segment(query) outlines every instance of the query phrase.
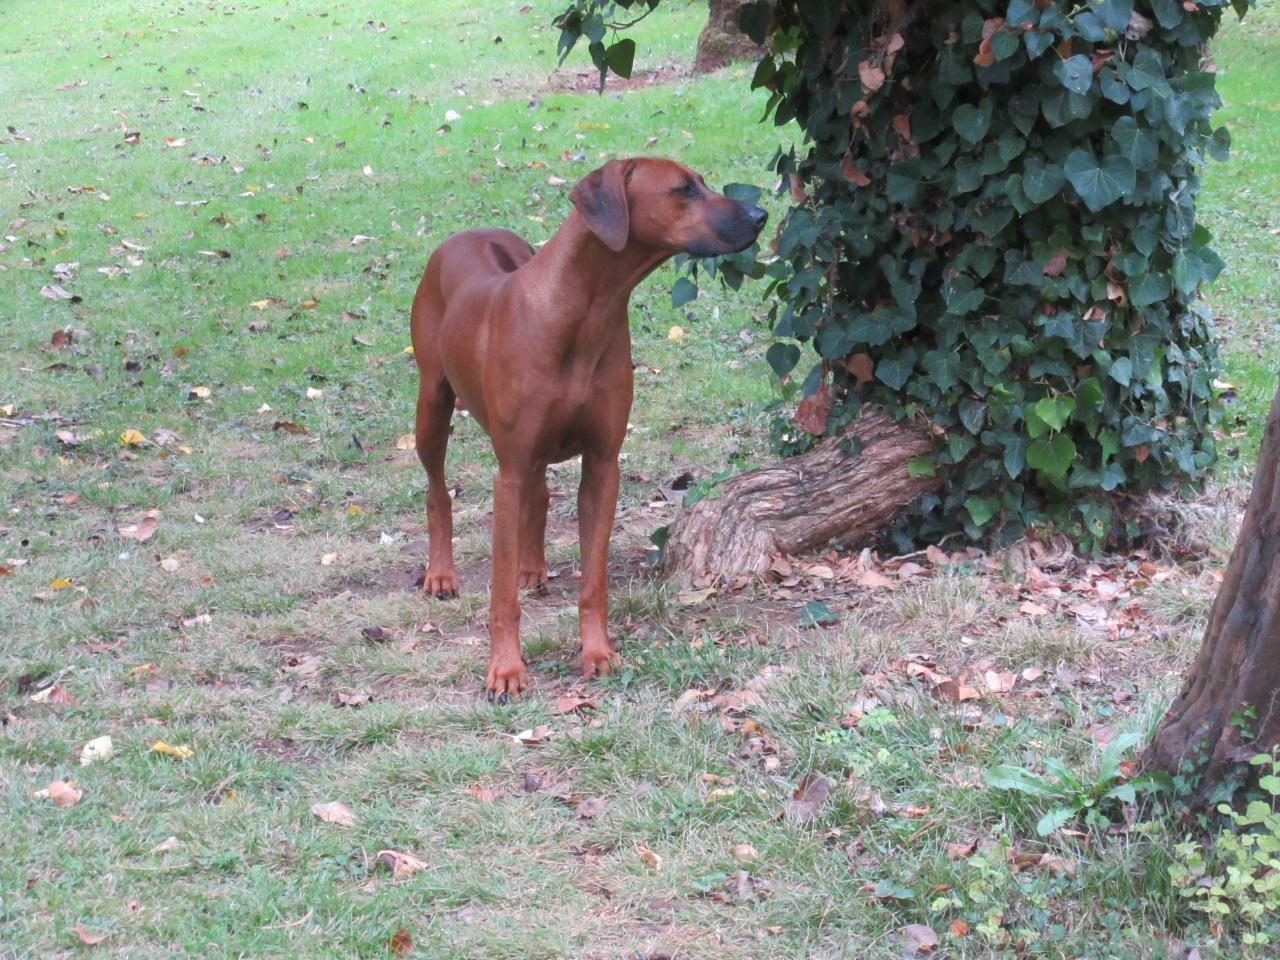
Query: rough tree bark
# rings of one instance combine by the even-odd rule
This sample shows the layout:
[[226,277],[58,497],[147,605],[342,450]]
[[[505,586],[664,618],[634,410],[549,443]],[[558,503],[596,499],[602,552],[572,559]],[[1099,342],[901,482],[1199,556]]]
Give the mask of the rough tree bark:
[[708,21],[699,36],[693,69],[696,74],[706,73],[719,69],[734,60],[758,60],[766,49],[759,46],[738,29],[738,11],[748,0],[709,0],[710,13]]
[[909,423],[896,423],[884,413],[864,409],[851,430],[862,440],[860,455],[850,458],[839,447],[839,438],[827,438],[809,452],[736,476],[717,486],[715,499],[703,499],[680,513],[672,523],[664,551],[662,571],[666,577],[685,584],[727,581],[743,574],[758,575],[770,568],[770,553],[797,553],[833,542],[856,547],[884,530],[899,512],[925,492],[940,485],[933,477],[909,477],[906,464],[932,450],[928,428]]
[[[1176,774],[1185,763],[1202,776],[1195,799],[1206,803],[1241,760],[1272,750],[1280,741],[1280,393],[1278,389],[1266,425],[1248,507],[1220,589],[1211,610],[1202,647],[1181,692],[1168,711],[1146,752],[1146,764]],[[1250,708],[1257,714],[1243,725],[1232,722],[1236,711]]]

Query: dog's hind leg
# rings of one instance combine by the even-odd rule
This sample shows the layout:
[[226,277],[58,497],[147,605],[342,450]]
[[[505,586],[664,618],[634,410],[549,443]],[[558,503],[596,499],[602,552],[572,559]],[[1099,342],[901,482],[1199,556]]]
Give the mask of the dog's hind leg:
[[423,583],[423,592],[441,599],[458,596],[459,584],[454,565],[452,546],[452,503],[444,472],[444,464],[455,397],[451,386],[442,374],[431,377],[423,369],[416,411],[415,442],[418,455],[427,473],[428,563]]

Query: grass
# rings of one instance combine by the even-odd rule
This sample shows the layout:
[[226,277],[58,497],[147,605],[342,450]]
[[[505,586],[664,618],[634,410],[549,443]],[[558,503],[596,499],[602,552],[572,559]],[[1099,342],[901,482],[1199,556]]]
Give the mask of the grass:
[[[582,690],[573,678],[576,466],[552,473],[551,595],[526,601],[526,643],[538,692],[508,707],[482,703],[491,452],[473,421],[458,419],[450,454],[464,598],[439,604],[409,589],[424,537],[421,467],[395,440],[409,432],[415,372],[407,356],[407,305],[429,251],[449,232],[481,222],[513,226],[537,243],[567,212],[567,185],[607,156],[651,151],[678,157],[719,182],[756,181],[785,131],[742,125],[763,111],[742,69],[599,97],[568,90],[583,62],[554,75],[556,2],[470,6],[400,2],[180,6],[148,0],[96,10],[62,0],[16,0],[0,29],[0,87],[11,93],[0,157],[2,355],[0,453],[1,623],[0,821],[7,825],[0,867],[0,957],[70,955],[82,949],[73,927],[108,938],[95,951],[117,956],[383,956],[402,927],[419,957],[898,957],[908,923],[934,926],[947,956],[1091,956],[1150,956],[1172,937],[1212,956],[1244,956],[1182,911],[1164,872],[1179,828],[1160,819],[1117,838],[1035,837],[1038,804],[985,786],[983,768],[1055,756],[1089,769],[1098,728],[1143,730],[1153,723],[1195,649],[1219,560],[1169,575],[1138,596],[1139,628],[1100,633],[1061,608],[1038,620],[1019,613],[1021,579],[977,564],[889,591],[803,585],[691,605],[643,568],[648,533],[672,515],[659,489],[687,468],[699,476],[768,457],[763,308],[751,288],[671,309],[666,268],[633,298],[637,396],[614,547],[613,627],[625,643],[625,669]],[[1229,26],[1215,50],[1236,159],[1210,170],[1202,209],[1231,268],[1211,293],[1239,403],[1240,462],[1250,461],[1276,371],[1277,158],[1276,11],[1264,6],[1246,27]],[[901,666],[911,654],[972,682],[986,670],[1046,670],[1012,695],[956,704],[932,697]],[[636,29],[646,69],[688,61],[704,7],[669,1]],[[777,816],[806,772],[831,779],[831,796],[812,821]],[[383,848],[414,852],[428,867],[400,881],[376,865]],[[62,810],[33,794],[54,779],[75,779],[84,799]],[[836,627],[799,629],[799,604],[815,596],[839,614]],[[319,822],[309,808],[336,799],[352,806],[354,827]],[[81,745],[110,734],[114,757],[80,768]],[[1247,471],[1225,465],[1221,502],[1238,505]],[[159,527],[144,543],[117,534],[152,511]],[[1072,875],[1024,865],[1042,851],[1072,861]],[[563,695],[590,696],[593,712],[557,714]],[[1209,509],[1213,544],[1228,542],[1229,517]],[[157,739],[195,750],[185,761],[151,751]],[[551,737],[526,747],[511,735],[542,725]],[[51,282],[81,299],[54,302],[39,294]],[[32,702],[55,681],[70,701]],[[126,448],[123,430],[165,442]],[[983,842],[956,860],[946,844]]]

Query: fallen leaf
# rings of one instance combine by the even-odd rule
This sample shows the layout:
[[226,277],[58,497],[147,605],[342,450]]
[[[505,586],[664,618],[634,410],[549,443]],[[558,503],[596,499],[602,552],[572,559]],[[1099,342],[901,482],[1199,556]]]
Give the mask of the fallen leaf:
[[288,433],[296,435],[308,435],[309,431],[305,427],[290,421],[276,421],[273,425],[273,430],[276,431],[282,430]]
[[802,823],[810,820],[817,816],[828,797],[832,785],[831,781],[820,774],[809,772],[801,780],[790,799],[784,803],[783,814],[787,819]]
[[641,862],[647,867],[653,870],[660,870],[663,864],[662,857],[643,845],[637,845],[637,854]]
[[999,694],[1010,692],[1014,687],[1016,682],[1016,675],[1011,672],[989,671],[984,672],[984,682],[988,692]]
[[981,692],[973,687],[965,685],[951,678],[947,678],[934,685],[933,692],[944,699],[953,702],[962,702],[979,698]]
[[306,397],[309,399],[322,399],[324,396],[324,391],[321,389],[312,387],[308,387],[306,390]]
[[182,846],[182,842],[175,836],[171,835],[162,842],[151,848],[151,853],[165,853],[170,852]]
[[953,920],[949,926],[949,930],[953,937],[959,939],[967,936],[970,931],[969,925],[964,920]]
[[146,437],[136,429],[130,428],[123,431],[119,436],[119,442],[126,446],[139,446],[146,443]]
[[930,927],[923,924],[912,924],[903,928],[900,933],[907,947],[912,951],[912,955],[926,955],[932,952],[938,943],[938,934]]
[[554,713],[561,715],[588,710],[596,710],[596,704],[590,699],[577,696],[562,696],[557,699]]
[[395,445],[396,449],[401,450],[412,450],[416,448],[416,442],[414,434],[406,434],[397,438]]
[[375,861],[390,870],[393,879],[400,880],[404,879],[419,871],[427,868],[427,863],[413,855],[407,852],[391,849],[385,849],[378,852]]
[[683,340],[685,333],[683,328],[677,324],[670,327],[666,338],[673,343],[678,343]]
[[66,687],[60,684],[54,684],[30,696],[31,702],[60,706],[74,706],[76,702],[75,698]]
[[119,536],[138,542],[144,542],[152,537],[158,529],[158,520],[153,517],[146,517],[137,522],[125,524],[117,527],[116,531]]
[[92,934],[85,930],[82,925],[78,925],[72,928],[71,932],[75,934],[81,943],[87,946],[94,946],[106,940],[110,935],[109,933],[97,934]]
[[55,301],[75,299],[72,294],[68,293],[64,288],[56,284],[48,284],[41,287],[39,295],[48,299]]
[[34,797],[42,799],[47,798],[57,807],[68,807],[76,804],[81,800],[83,792],[75,787],[73,782],[58,780],[51,783],[45,788],[35,792]]
[[953,842],[946,843],[944,847],[947,858],[953,860],[958,860],[965,859],[973,854],[977,847],[977,840],[957,843]]
[[741,861],[752,861],[756,859],[758,855],[756,850],[751,844],[741,843],[732,847],[730,852],[735,859]]
[[582,819],[593,819],[603,813],[608,804],[608,799],[603,797],[587,798],[577,805],[575,812],[576,817]]
[[50,583],[50,589],[55,590],[62,590],[67,589],[73,586],[73,582],[69,578],[61,577],[54,580]]
[[79,760],[81,766],[87,766],[95,762],[109,759],[113,753],[113,744],[111,736],[101,736],[87,742],[82,749]]
[[355,818],[352,810],[346,803],[339,801],[315,804],[310,808],[312,814],[323,821],[346,827],[354,826]]
[[410,934],[407,929],[402,927],[390,938],[387,944],[388,950],[395,956],[407,956],[414,950],[414,942]]
[[514,738],[520,742],[528,746],[542,743],[550,738],[551,730],[550,725],[538,725],[530,729],[515,734]]
[[858,65],[859,79],[864,90],[868,93],[875,93],[883,86],[886,78],[884,70],[880,67],[872,64],[870,60],[861,60]]
[[176,759],[187,759],[193,756],[195,752],[191,747],[182,745],[172,745],[162,740],[156,740],[151,747],[151,751],[163,755],[172,757]]

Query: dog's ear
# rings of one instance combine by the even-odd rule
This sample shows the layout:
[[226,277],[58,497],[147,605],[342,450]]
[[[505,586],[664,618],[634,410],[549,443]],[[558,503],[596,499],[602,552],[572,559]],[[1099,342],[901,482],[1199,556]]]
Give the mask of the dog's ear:
[[629,234],[629,212],[625,186],[630,170],[630,162],[614,160],[587,175],[575,185],[570,195],[570,199],[589,227],[610,250],[618,253],[626,246]]

